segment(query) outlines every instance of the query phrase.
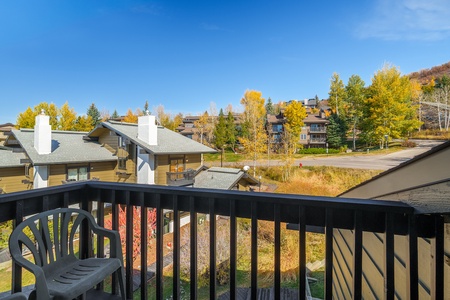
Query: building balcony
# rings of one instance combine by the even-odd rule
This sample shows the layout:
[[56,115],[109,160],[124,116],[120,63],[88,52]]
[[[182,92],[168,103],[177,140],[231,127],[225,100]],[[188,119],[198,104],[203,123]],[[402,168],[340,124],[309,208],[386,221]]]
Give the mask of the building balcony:
[[167,185],[172,186],[187,186],[192,185],[194,184],[195,172],[195,171],[191,169],[186,171],[178,172],[167,172]]
[[310,133],[326,133],[326,127],[311,127],[313,128],[309,128],[308,131]]
[[310,138],[309,141],[310,144],[325,144],[326,142],[326,137],[321,137],[319,138]]
[[[240,291],[245,288],[252,299],[262,299],[258,273],[258,261],[261,257],[258,247],[260,221],[269,221],[273,226],[273,284],[271,288],[271,299],[284,299],[281,260],[286,258],[282,256],[283,239],[280,228],[287,226],[298,232],[297,286],[293,287],[296,299],[309,299],[307,284],[306,253],[310,246],[306,242],[306,232],[320,232],[324,235],[325,245],[324,289],[325,299],[348,299],[375,298],[394,299],[398,293],[406,293],[408,299],[418,299],[424,287],[419,277],[423,272],[432,279],[428,288],[434,299],[448,299],[444,283],[444,267],[449,255],[444,253],[444,225],[449,222],[449,214],[418,215],[411,206],[400,202],[278,194],[215,190],[91,181],[0,195],[0,222],[13,221],[16,225],[28,216],[55,208],[77,206],[94,214],[100,227],[109,221],[116,230],[124,219],[127,228],[121,233],[124,244],[124,253],[127,299],[218,299],[239,299]],[[238,261],[239,225],[242,218],[246,220],[247,231],[250,235],[250,242],[247,246],[250,264],[248,282],[245,286],[238,282]],[[209,251],[206,296],[199,292],[198,245],[202,242],[199,237],[199,231],[206,231]],[[225,242],[228,246],[228,268],[229,282],[225,293],[218,283],[217,274],[219,266],[218,244]],[[103,240],[93,240],[81,230],[79,234],[80,255],[89,255],[94,247],[102,258],[108,250]],[[22,291],[22,269],[13,262],[11,276],[0,275],[0,281],[14,292]],[[419,267],[418,241],[423,239],[430,245],[432,261],[425,269]],[[229,233],[225,241],[218,238],[218,220],[226,220]],[[372,259],[381,261],[375,282],[367,279],[375,273],[367,268]],[[116,289],[117,285],[114,280],[97,285],[95,293],[100,293],[104,289]],[[380,251],[366,240],[366,234],[375,234],[379,237]],[[402,246],[408,258],[398,263],[395,251]],[[155,229],[148,236],[149,210],[154,218]],[[188,274],[181,275],[180,262],[189,263]],[[350,243],[341,244],[339,238],[344,234],[351,236]],[[170,257],[170,276],[166,273],[167,257]],[[141,241],[139,249],[134,248],[137,234]],[[382,294],[375,295],[375,285],[381,286]],[[169,221],[173,231],[165,235]],[[150,276],[148,270],[150,264],[154,265],[154,271]],[[136,281],[149,283],[135,286]],[[371,249],[376,251],[372,258],[369,254]],[[403,268],[407,271],[399,274],[399,268]],[[135,208],[139,209],[137,214],[131,213]],[[153,253],[154,262],[148,259]],[[125,207],[126,215],[120,215]],[[342,257],[348,257],[344,265]],[[153,246],[149,248],[150,238]]]

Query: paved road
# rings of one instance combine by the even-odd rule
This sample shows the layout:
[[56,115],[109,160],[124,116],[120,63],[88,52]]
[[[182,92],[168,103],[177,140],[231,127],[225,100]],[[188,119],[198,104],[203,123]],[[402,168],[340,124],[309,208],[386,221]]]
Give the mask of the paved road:
[[[416,141],[419,145],[413,148],[399,151],[393,153],[385,154],[368,155],[364,152],[359,155],[345,156],[335,156],[299,159],[295,160],[295,165],[299,166],[300,162],[304,166],[331,166],[347,168],[369,169],[378,170],[386,170],[394,167],[416,156],[429,150],[433,147],[443,143],[443,141]],[[268,166],[268,161],[266,160],[257,161],[257,166]],[[270,160],[270,166],[281,165],[281,161]],[[253,161],[248,161],[240,163],[243,165],[253,166]]]

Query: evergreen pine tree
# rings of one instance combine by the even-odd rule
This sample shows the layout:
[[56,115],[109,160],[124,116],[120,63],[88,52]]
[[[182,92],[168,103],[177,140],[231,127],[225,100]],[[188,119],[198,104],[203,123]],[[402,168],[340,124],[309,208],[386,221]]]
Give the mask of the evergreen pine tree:
[[327,127],[327,144],[328,142],[330,148],[333,148],[338,149],[346,144],[346,140],[347,126],[347,122],[342,118],[336,114],[332,114],[329,119],[330,123]]
[[237,138],[237,132],[234,117],[232,112],[230,111],[229,110],[226,122],[226,132],[227,142],[234,152],[234,148]]
[[275,110],[272,102],[270,97],[269,97],[265,107],[267,115],[268,114],[274,114],[275,112]]
[[100,122],[101,120],[101,116],[99,111],[93,102],[88,109],[87,111],[87,115],[91,117],[92,121],[92,125],[93,127],[97,126]]
[[116,109],[115,109],[112,115],[111,114],[111,119],[115,119],[120,117],[119,116]]
[[223,149],[226,144],[227,140],[227,126],[223,112],[221,108],[219,115],[219,119],[214,130],[215,142],[215,146],[219,149]]

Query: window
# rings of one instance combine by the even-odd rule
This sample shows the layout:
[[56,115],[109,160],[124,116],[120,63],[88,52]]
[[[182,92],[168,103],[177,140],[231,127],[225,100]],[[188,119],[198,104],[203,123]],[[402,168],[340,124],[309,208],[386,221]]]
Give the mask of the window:
[[31,168],[30,164],[26,164],[25,167],[25,177],[29,178],[30,176],[30,166]]
[[[170,158],[170,167],[169,171],[172,173],[176,173],[183,172],[185,169],[184,157],[182,158]],[[185,175],[181,174],[176,174],[178,175],[171,175],[171,179],[174,180],[179,179],[183,179]]]
[[307,139],[307,135],[305,134],[301,134],[300,137],[301,140],[306,140]]
[[74,168],[70,167],[72,168],[68,168],[67,175],[67,181],[73,181],[88,180],[88,167],[78,167]]
[[126,164],[127,158],[125,157],[119,157],[118,160],[118,169],[122,170],[126,170]]

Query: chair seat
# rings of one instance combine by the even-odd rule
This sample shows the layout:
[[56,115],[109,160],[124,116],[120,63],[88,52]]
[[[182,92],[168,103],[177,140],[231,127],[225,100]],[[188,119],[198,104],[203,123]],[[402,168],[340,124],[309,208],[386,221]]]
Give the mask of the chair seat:
[[73,299],[80,295],[102,281],[107,276],[121,267],[121,263],[119,259],[88,258],[90,259],[78,260],[65,266],[63,265],[58,268],[53,269],[46,277],[46,279],[50,295],[54,297],[54,299]]

